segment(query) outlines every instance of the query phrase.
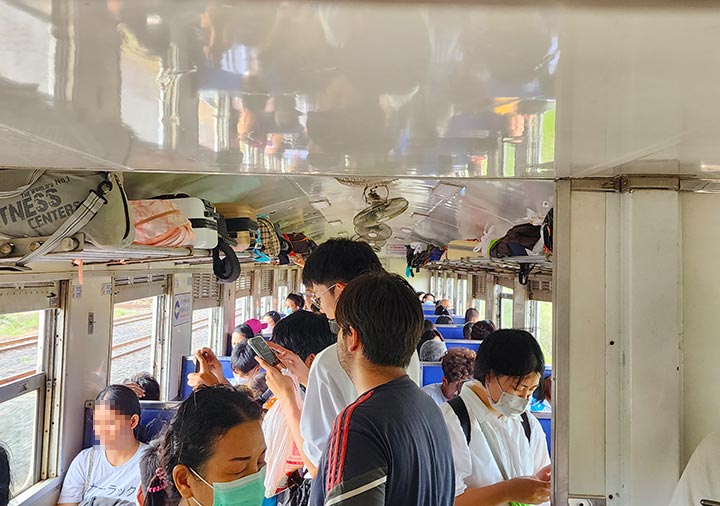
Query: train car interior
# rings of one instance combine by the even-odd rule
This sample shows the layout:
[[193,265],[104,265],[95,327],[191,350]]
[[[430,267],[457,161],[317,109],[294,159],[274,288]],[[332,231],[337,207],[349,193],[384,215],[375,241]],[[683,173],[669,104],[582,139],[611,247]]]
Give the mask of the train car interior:
[[[468,307],[500,329],[525,329],[537,338],[544,354],[549,387],[534,412],[543,427],[552,459],[552,504],[574,506],[667,505],[694,450],[707,435],[720,430],[716,373],[720,359],[720,313],[715,309],[720,277],[711,260],[720,243],[720,130],[715,112],[720,106],[720,12],[713,3],[556,1],[470,2],[131,0],[0,0],[0,378],[0,441],[11,453],[13,505],[55,506],[67,467],[78,452],[93,445],[93,401],[100,390],[145,371],[159,380],[158,399],[141,401],[146,441],[164,429],[182,400],[193,394],[187,376],[197,371],[193,353],[204,346],[214,350],[231,380],[232,334],[241,323],[294,309],[287,296],[296,293],[308,309],[312,293],[302,282],[302,265],[315,246],[337,236],[369,243],[387,270],[405,277],[415,290],[448,302],[423,305],[424,317],[436,324],[447,349],[482,347],[463,333]],[[439,383],[443,374],[439,361],[421,362],[422,384]]]

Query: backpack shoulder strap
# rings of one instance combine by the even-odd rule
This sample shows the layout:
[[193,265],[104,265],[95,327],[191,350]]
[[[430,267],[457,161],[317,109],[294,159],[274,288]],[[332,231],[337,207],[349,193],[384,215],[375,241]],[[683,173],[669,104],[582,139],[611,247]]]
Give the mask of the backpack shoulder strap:
[[531,439],[531,428],[528,415],[526,411],[521,414],[521,421],[524,431],[526,437],[529,443],[530,443]]
[[471,438],[471,429],[469,412],[466,405],[460,396],[457,396],[447,402],[458,418],[462,429],[466,439],[467,444],[469,445]]

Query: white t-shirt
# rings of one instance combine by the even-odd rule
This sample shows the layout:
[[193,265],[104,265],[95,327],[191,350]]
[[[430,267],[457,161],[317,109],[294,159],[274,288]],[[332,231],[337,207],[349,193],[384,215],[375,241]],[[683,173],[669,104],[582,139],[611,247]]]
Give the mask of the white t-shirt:
[[[333,344],[317,355],[311,366],[301,419],[300,429],[304,440],[304,451],[307,458],[317,466],[330,436],[335,418],[343,409],[357,398],[358,394],[352,381],[340,364],[337,354],[337,344]],[[415,383],[420,384],[420,363],[416,351],[411,358],[411,362],[407,370],[408,375]]]
[[[115,466],[110,464],[102,447],[98,446],[81,451],[72,462],[64,480],[58,503],[78,503],[85,499],[94,497],[117,498],[133,502],[140,484],[140,460],[149,445],[141,443],[135,455],[123,465]],[[83,491],[87,480],[91,454],[93,462],[86,493],[83,497]]]
[[698,506],[701,499],[720,501],[720,432],[715,432],[706,437],[695,450],[678,484],[671,501],[670,506]]
[[478,488],[504,481],[504,478],[489,446],[488,438],[494,438],[497,442],[498,453],[509,479],[525,476],[531,476],[549,464],[550,460],[544,432],[538,420],[533,415],[528,414],[531,430],[531,437],[529,443],[525,434],[520,417],[496,417],[470,388],[472,382],[468,382],[463,387],[460,394],[468,410],[471,423],[471,438],[469,446],[459,420],[448,403],[441,406],[450,435],[455,467],[456,489],[456,496],[460,495],[470,488]]
[[447,400],[444,395],[442,391],[442,383],[437,383],[433,384],[429,384],[421,388],[427,394],[441,407]]

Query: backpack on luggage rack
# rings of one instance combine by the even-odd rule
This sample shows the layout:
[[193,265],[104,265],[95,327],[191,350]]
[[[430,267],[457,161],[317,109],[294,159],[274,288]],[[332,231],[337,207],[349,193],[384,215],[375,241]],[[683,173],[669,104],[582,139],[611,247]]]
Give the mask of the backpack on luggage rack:
[[101,248],[122,248],[130,245],[134,237],[134,229],[127,197],[122,184],[122,178],[118,173],[106,172],[54,171],[43,169],[30,171],[21,169],[3,169],[0,173],[0,237],[7,239],[32,238],[42,238],[38,247],[26,254],[12,265],[1,266],[6,269],[26,270],[28,264],[51,252],[65,239],[81,232],[87,241]]

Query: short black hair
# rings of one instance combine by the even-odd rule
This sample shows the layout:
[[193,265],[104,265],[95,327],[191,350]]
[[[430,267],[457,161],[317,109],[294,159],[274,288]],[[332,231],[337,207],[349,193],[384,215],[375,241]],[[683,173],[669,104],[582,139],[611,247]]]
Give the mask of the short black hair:
[[304,299],[300,295],[293,293],[291,293],[287,295],[286,300],[291,300],[298,308],[303,309],[304,307]]
[[431,320],[425,319],[423,323],[423,331],[432,330],[436,330],[436,325]]
[[249,345],[247,341],[242,341],[234,346],[231,355],[231,369],[240,371],[244,374],[247,374],[259,365],[255,357],[256,355],[254,351]]
[[446,325],[453,324],[453,320],[452,317],[446,314],[444,314],[439,316],[436,320],[436,324],[439,325]]
[[241,325],[236,326],[233,331],[233,333],[239,333],[243,335],[246,339],[249,339],[255,336],[255,332],[253,330],[249,325],[245,324],[241,324]]
[[370,272],[384,272],[383,266],[369,244],[342,238],[335,238],[327,241],[320,245],[307,259],[302,272],[303,284],[307,286],[321,284],[329,287],[336,283],[348,283],[360,275]]
[[487,336],[496,331],[496,328],[493,322],[489,320],[483,320],[477,322],[473,324],[470,332],[470,339],[483,341]]
[[[141,411],[141,406],[136,393],[131,389],[124,385],[114,384],[108,386],[99,393],[95,400],[96,405],[101,402],[107,403],[112,410],[120,413],[125,416],[131,417],[137,414],[140,419]],[[134,436],[137,439],[139,433],[140,423],[134,428]]]
[[506,376],[514,378],[523,378],[532,373],[543,375],[545,368],[544,355],[537,340],[527,331],[514,329],[497,330],[486,337],[478,350],[474,370],[474,378],[484,384],[487,374],[492,373],[497,376]]
[[275,325],[276,324],[282,319],[282,316],[277,311],[271,310],[266,313],[263,317],[268,317],[272,319]]
[[123,383],[134,383],[144,390],[145,394],[142,400],[153,401],[160,400],[160,386],[157,380],[150,374],[146,372],[142,372],[134,375],[125,381]]
[[380,366],[407,367],[416,348],[423,326],[423,316],[421,304],[408,282],[400,276],[382,271],[362,275],[348,284],[338,299],[336,321],[340,328],[347,333],[350,327],[356,330],[363,347],[363,355],[372,363]]
[[433,294],[429,292],[424,295],[423,299],[427,299],[428,297],[432,297],[433,299],[435,298],[434,294]]
[[438,301],[438,302],[434,311],[435,315],[444,315],[449,316],[450,313],[449,313],[448,309],[444,307],[441,303],[443,301]]
[[479,312],[476,308],[472,307],[466,310],[465,315],[465,323],[468,323],[471,319],[475,318],[479,318]]
[[325,316],[306,311],[298,311],[285,318],[275,326],[273,330],[272,341],[286,348],[295,353],[304,361],[312,354],[317,354],[336,342],[336,336],[331,332],[329,322]]
[[11,479],[9,457],[9,453],[7,449],[4,445],[0,444],[0,506],[7,506],[10,499],[10,491]]

